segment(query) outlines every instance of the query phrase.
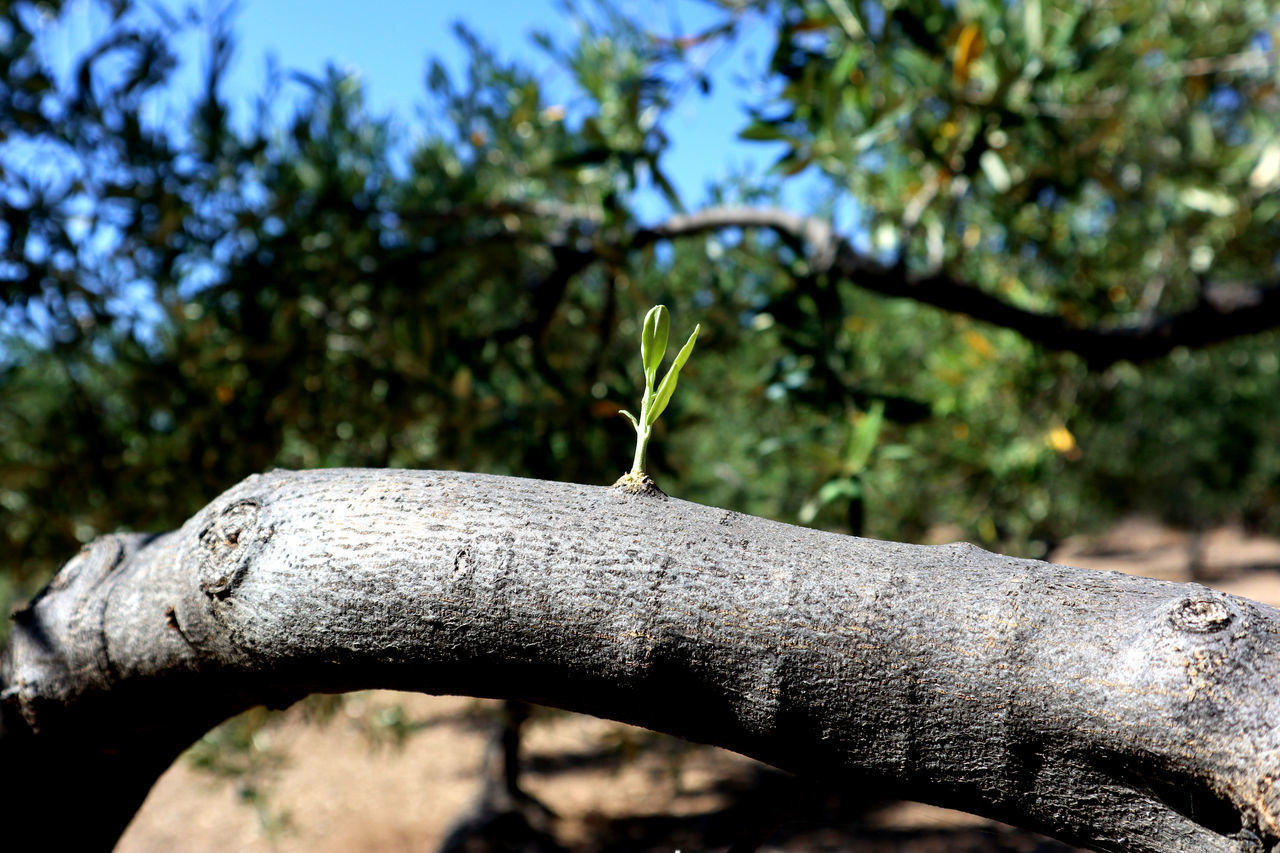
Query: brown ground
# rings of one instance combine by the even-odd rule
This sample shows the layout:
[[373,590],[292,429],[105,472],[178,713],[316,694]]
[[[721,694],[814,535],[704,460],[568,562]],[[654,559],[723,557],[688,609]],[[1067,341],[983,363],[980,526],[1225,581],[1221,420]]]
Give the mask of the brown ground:
[[[474,803],[487,736],[494,724],[496,702],[371,691],[338,701],[309,701],[254,728],[242,725],[221,731],[222,750],[199,747],[164,774],[118,845],[118,853],[171,853],[175,851],[306,853],[404,853],[436,850],[451,823]],[[877,803],[866,793],[803,792],[794,780],[740,756],[588,717],[550,711],[537,714],[526,728],[524,786],[558,815],[551,827],[559,843],[576,852],[725,850],[752,837],[764,840],[760,851],[850,851],[879,853],[1066,853],[1070,848],[972,816],[913,803]],[[1058,562],[1179,580],[1196,580],[1280,607],[1280,544],[1225,527],[1196,537],[1136,518],[1091,541],[1069,542],[1052,556]],[[218,775],[195,766],[201,757],[249,769],[239,776]],[[310,720],[327,708],[328,721]]]

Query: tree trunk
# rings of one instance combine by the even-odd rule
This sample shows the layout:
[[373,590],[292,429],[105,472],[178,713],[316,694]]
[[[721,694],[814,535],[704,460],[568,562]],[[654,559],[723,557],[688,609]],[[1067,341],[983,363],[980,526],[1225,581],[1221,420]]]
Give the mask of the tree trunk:
[[71,561],[36,600],[18,612],[0,674],[0,751],[6,842],[35,838],[51,849],[108,849],[158,776],[187,745],[216,722],[253,704],[285,705],[309,693],[384,688],[519,699],[606,717],[725,747],[833,785],[866,780],[903,796],[975,812],[1103,851],[1280,851],[1279,610],[1204,588],[1002,557],[964,544],[928,547],[859,539],[781,524],[673,499],[628,495],[606,488],[458,473],[374,470],[324,470],[251,476],[171,534],[104,536]]

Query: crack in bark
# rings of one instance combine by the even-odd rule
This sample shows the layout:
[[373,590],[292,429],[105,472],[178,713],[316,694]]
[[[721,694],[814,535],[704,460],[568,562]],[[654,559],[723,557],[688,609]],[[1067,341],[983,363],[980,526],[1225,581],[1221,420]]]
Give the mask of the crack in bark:
[[195,645],[187,635],[181,626],[178,620],[175,606],[171,604],[166,607],[164,612],[166,625],[177,633],[188,646],[195,650]]

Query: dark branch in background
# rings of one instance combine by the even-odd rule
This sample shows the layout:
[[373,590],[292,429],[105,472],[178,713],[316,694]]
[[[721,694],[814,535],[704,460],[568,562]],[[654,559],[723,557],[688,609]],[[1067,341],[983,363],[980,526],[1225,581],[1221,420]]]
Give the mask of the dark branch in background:
[[1180,346],[1199,347],[1280,327],[1280,280],[1246,287],[1209,286],[1196,306],[1178,313],[1155,316],[1140,324],[1107,328],[1075,326],[1062,316],[1021,308],[944,272],[915,275],[900,264],[886,265],[859,253],[825,221],[772,208],[716,208],[674,217],[659,225],[636,232],[630,245],[637,249],[661,240],[670,240],[732,228],[762,228],[771,230],[793,247],[800,247],[817,271],[825,271],[856,286],[891,297],[905,298],[1014,330],[1027,339],[1049,349],[1076,353],[1096,370],[1120,361],[1142,362],[1160,357]]
[[563,245],[554,245],[551,250],[552,264],[549,274],[530,284],[529,289],[531,305],[527,315],[522,321],[496,333],[495,339],[501,342],[508,342],[527,335],[536,342],[541,340],[563,298],[565,292],[571,280],[595,260],[595,256]]
[[[569,280],[595,262],[618,262],[626,253],[658,243],[729,229],[766,229],[775,233],[790,249],[807,258],[814,271],[882,295],[911,300],[1013,330],[1032,342],[1051,350],[1075,353],[1097,370],[1121,361],[1140,362],[1161,358],[1178,347],[1198,348],[1280,327],[1280,280],[1251,284],[1206,284],[1196,305],[1178,313],[1146,316],[1140,323],[1112,326],[1078,326],[1057,313],[1044,313],[1017,306],[947,272],[913,273],[902,263],[884,264],[859,252],[825,220],[797,215],[778,208],[722,207],[674,216],[659,225],[637,229],[629,238],[591,239],[588,235],[599,227],[599,217],[585,206],[544,202],[533,205],[483,206],[440,212],[440,219],[455,220],[506,213],[551,219],[556,226],[547,237],[554,250],[554,263],[546,280],[532,286],[534,313],[498,335],[505,341],[527,334],[537,336],[551,319]],[[526,241],[531,234],[520,230],[480,236],[467,242],[468,249],[495,240]]]

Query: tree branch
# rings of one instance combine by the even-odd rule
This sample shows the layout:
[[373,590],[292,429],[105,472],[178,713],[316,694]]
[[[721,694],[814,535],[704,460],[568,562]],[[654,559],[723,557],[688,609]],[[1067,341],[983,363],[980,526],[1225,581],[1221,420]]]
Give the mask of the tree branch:
[[971,284],[942,273],[915,276],[900,265],[884,265],[859,253],[825,221],[770,208],[715,208],[673,217],[662,224],[639,231],[634,238],[638,246],[732,228],[765,228],[802,247],[816,268],[825,270],[858,286],[887,296],[905,298],[1014,330],[1029,340],[1049,349],[1076,353],[1097,369],[1123,360],[1138,362],[1159,358],[1180,346],[1199,347],[1280,327],[1280,280],[1253,286],[1212,288],[1196,306],[1180,313],[1153,317],[1142,324],[1109,328],[1075,326],[1059,314],[1040,313],[1014,305]]
[[1261,851],[1280,841],[1280,611],[1205,588],[1000,557],[967,545],[927,547],[873,541],[799,528],[680,501],[629,497],[613,489],[457,473],[341,469],[257,475],[229,490],[171,535],[102,537],[67,565],[36,601],[18,613],[0,672],[0,748],[8,844],[34,839],[60,849],[108,849],[163,767],[210,725],[254,703],[286,704],[307,693],[384,688],[521,699],[616,719],[732,749],[833,785],[857,778],[920,800],[974,811],[1105,851],[1215,853]]

